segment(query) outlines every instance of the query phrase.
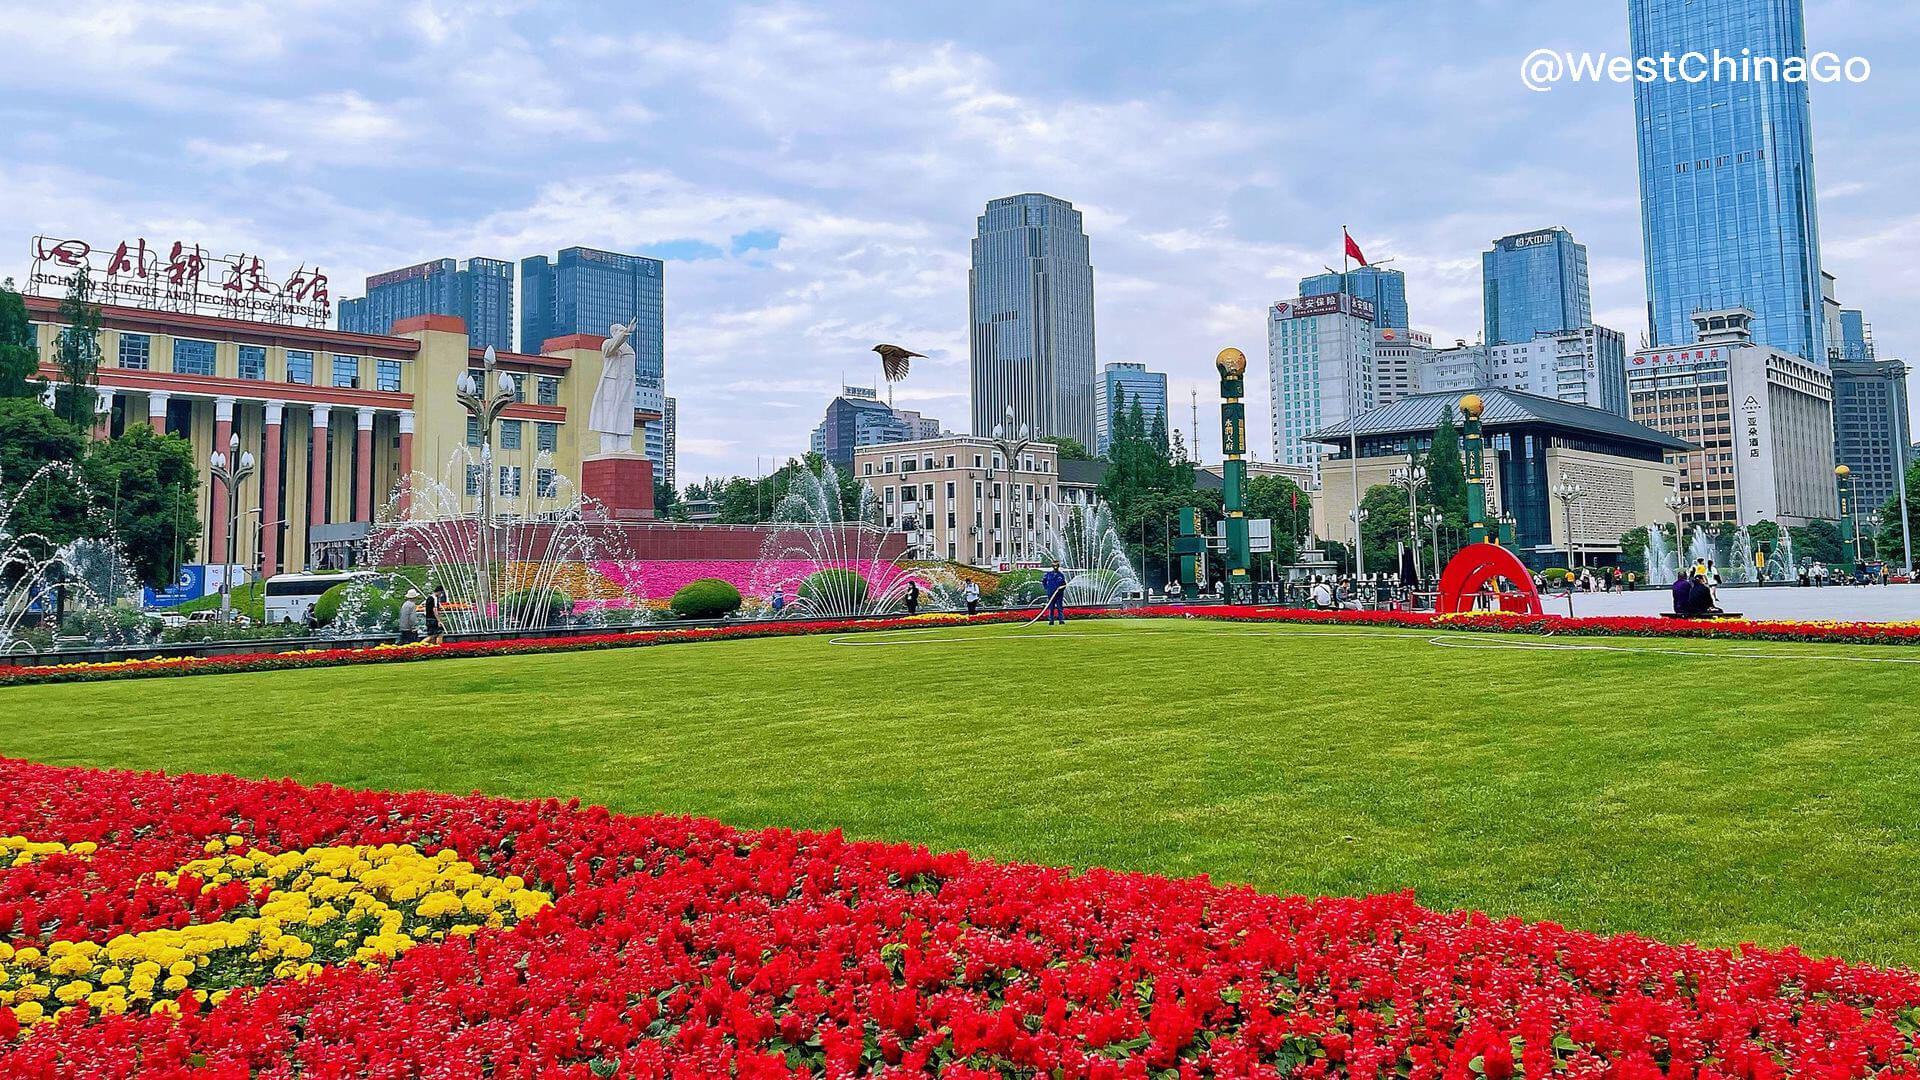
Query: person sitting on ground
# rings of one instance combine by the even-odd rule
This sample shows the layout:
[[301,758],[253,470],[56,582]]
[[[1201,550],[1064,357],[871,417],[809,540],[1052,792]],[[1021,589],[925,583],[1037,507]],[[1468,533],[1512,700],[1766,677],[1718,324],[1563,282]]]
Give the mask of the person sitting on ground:
[[1721,614],[1722,610],[1715,602],[1712,591],[1704,575],[1696,575],[1690,583],[1686,615],[1700,617]]

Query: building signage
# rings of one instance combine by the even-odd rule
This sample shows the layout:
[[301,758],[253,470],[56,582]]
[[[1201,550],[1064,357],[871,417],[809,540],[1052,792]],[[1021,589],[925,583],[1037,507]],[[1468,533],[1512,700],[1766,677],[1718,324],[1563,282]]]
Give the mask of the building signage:
[[1760,404],[1755,396],[1749,395],[1741,407],[1745,417],[1745,437],[1749,458],[1757,458],[1761,457],[1761,439],[1759,426]]
[[1290,303],[1282,302],[1275,305],[1275,315],[1281,318],[1304,318],[1347,311],[1356,316],[1371,321],[1374,316],[1374,309],[1370,301],[1340,293],[1333,293],[1298,298]]
[[87,241],[36,236],[31,243],[28,291],[35,294],[63,294],[83,269],[94,283],[93,299],[99,303],[297,325],[325,327],[332,316],[327,277],[319,268],[303,264],[277,280],[259,256],[243,254],[215,257],[202,247],[178,241],[150,245],[146,239],[124,240],[111,248],[94,246]]
[[1721,347],[1635,353],[1633,360],[1633,366],[1662,365],[1699,362],[1703,361],[1718,362],[1724,360],[1725,356]]
[[1552,243],[1555,234],[1551,231],[1546,231],[1511,238],[1509,242],[1510,249],[1520,249],[1547,245]]

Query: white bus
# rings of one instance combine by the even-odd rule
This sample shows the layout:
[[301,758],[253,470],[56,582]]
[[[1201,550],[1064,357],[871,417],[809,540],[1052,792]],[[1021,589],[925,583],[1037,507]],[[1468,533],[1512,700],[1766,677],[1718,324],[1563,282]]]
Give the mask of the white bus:
[[321,595],[334,586],[342,583],[374,578],[375,574],[369,571],[321,574],[286,574],[273,576],[266,581],[264,593],[264,612],[266,624],[303,623]]

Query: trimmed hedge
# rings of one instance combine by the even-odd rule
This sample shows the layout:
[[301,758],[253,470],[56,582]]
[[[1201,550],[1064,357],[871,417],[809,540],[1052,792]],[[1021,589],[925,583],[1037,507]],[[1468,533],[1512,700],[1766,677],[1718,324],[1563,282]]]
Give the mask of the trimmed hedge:
[[502,606],[508,611],[551,622],[567,618],[573,614],[574,600],[569,594],[557,589],[534,590],[528,589],[507,594],[502,601]]
[[815,610],[826,610],[828,605],[837,612],[844,603],[846,613],[858,612],[863,609],[868,599],[869,587],[867,580],[856,571],[844,568],[833,568],[817,571],[803,579],[796,592],[797,599],[810,602]]
[[726,617],[739,609],[742,603],[742,595],[732,583],[716,578],[697,579],[682,587],[671,599],[670,606],[677,617],[691,619],[709,619]]

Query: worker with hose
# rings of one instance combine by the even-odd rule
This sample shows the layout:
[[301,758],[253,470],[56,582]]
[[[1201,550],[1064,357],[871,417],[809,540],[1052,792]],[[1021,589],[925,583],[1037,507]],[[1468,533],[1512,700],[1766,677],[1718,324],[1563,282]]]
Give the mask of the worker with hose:
[[1064,626],[1064,596],[1067,580],[1057,561],[1042,579],[1043,590],[1047,598],[1046,616],[1049,625],[1053,625],[1056,621]]

